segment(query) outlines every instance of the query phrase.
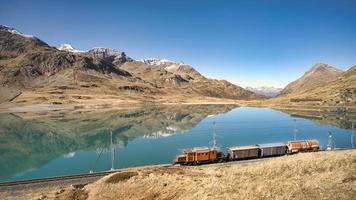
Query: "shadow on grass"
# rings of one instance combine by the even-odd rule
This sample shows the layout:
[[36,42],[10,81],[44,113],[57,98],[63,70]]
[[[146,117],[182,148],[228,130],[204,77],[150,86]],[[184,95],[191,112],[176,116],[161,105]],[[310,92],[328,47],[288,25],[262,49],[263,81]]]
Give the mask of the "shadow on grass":
[[138,175],[138,173],[136,172],[121,172],[116,174],[115,174],[110,177],[106,180],[106,183],[114,183],[112,184],[127,180],[134,176]]

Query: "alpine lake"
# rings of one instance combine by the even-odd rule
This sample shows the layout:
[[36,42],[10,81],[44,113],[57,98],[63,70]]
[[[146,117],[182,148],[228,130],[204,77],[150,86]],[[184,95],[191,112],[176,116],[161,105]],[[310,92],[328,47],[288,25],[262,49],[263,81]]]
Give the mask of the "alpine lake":
[[58,110],[42,112],[6,113],[0,113],[0,182],[85,173],[108,170],[112,167],[116,169],[137,166],[171,163],[176,154],[180,154],[182,149],[212,145],[214,122],[215,126],[217,146],[223,151],[230,146],[248,145],[277,142],[286,142],[292,140],[317,139],[324,150],[330,144],[333,148],[354,148],[355,138],[352,129],[352,121],[356,121],[356,114],[338,113],[289,112],[276,110],[268,108],[238,107],[231,105],[171,105],[169,106],[154,106],[120,109],[80,110]]

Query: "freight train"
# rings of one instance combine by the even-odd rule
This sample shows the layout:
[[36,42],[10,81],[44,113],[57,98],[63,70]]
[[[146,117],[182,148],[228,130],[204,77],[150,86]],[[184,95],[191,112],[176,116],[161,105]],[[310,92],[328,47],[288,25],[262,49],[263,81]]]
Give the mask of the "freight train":
[[184,149],[182,155],[178,155],[173,162],[173,164],[188,165],[195,165],[199,164],[212,163],[232,161],[248,159],[260,158],[292,154],[300,152],[308,152],[319,151],[320,147],[318,140],[300,140],[298,141],[289,141],[285,143],[277,143],[261,144],[245,146],[240,146],[228,147],[228,152],[226,155],[214,147],[203,147],[188,149]]

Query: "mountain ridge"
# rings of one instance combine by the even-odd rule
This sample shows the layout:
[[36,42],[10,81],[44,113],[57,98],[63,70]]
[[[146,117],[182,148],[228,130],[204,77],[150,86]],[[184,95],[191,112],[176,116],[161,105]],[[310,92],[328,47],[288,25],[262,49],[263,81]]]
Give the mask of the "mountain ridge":
[[168,102],[171,96],[179,97],[180,101],[191,98],[253,99],[258,99],[262,97],[226,81],[205,78],[190,65],[182,63],[176,63],[172,62],[167,65],[152,65],[131,59],[123,52],[108,48],[100,48],[92,49],[86,52],[71,52],[74,48],[67,46],[67,49],[59,50],[34,37],[27,37],[9,32],[7,27],[0,27],[0,83],[2,91],[20,91],[14,95],[7,95],[12,92],[1,92],[0,101],[5,102],[10,101],[14,102],[41,103],[69,103],[84,102],[83,95],[87,95],[93,101],[98,98],[110,96],[110,100],[115,97],[124,100],[137,99],[137,101],[156,101],[164,97]]
[[343,109],[349,109],[351,113],[352,112],[356,112],[350,110],[356,106],[356,66],[352,66],[346,71],[340,73],[326,82],[320,85],[307,89],[290,93],[285,95],[281,95],[274,99],[272,99],[269,101],[275,105],[279,105],[283,107],[298,106],[302,105],[305,106],[322,108],[324,106],[329,107],[331,106],[335,108],[340,112],[344,112]]
[[311,89],[324,84],[335,78],[343,72],[342,70],[338,69],[327,64],[321,63],[317,63],[307,71],[300,77],[294,81],[290,82],[281,92],[281,95],[285,95],[291,93]]

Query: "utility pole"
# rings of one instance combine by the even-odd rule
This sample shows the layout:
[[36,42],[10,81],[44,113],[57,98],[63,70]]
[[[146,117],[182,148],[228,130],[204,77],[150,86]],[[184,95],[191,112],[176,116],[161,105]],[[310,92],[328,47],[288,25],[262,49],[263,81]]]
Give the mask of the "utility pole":
[[213,135],[212,142],[213,148],[216,148],[216,124],[214,120],[213,125]]
[[351,147],[354,148],[354,120],[352,120],[352,124],[351,137]]
[[297,136],[298,130],[297,125],[297,121],[298,120],[294,119],[294,140],[297,140]]
[[115,153],[115,148],[113,144],[113,136],[111,128],[110,130],[110,139],[111,155],[111,169],[110,169],[111,171],[114,170]]
[[325,150],[332,150],[333,149],[332,134],[332,133],[330,129],[328,132],[328,140],[327,149]]

